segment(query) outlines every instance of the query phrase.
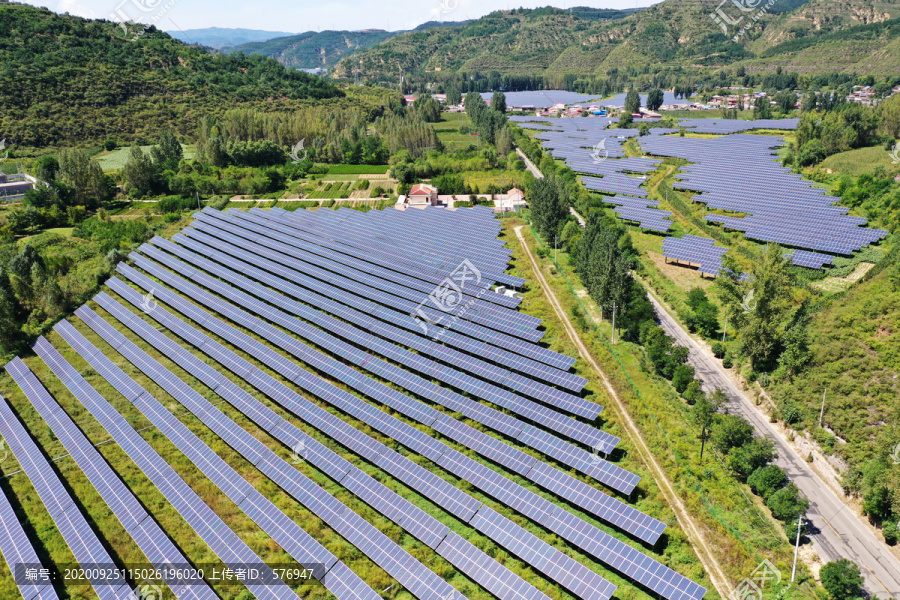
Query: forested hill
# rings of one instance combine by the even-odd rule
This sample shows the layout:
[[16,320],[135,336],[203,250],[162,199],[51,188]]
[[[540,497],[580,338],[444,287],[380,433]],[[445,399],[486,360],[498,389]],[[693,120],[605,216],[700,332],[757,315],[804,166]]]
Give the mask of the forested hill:
[[[296,68],[330,68],[343,58],[357,51],[361,51],[406,32],[390,31],[374,29],[360,31],[330,30],[318,32],[311,31],[299,34],[275,38],[260,42],[240,44],[224,50],[228,53],[242,52],[246,54],[257,54],[274,58],[286,66]],[[417,26],[414,31],[424,31],[438,27],[459,27],[468,22],[446,22],[430,21]]]
[[312,31],[290,36],[276,38],[261,42],[247,43],[228,48],[226,52],[230,54],[240,52],[247,54],[256,54],[271,57],[291,68],[329,68],[347,55],[359,49],[367,49],[398,34],[382,30],[358,31],[328,31],[320,32]]
[[201,49],[188,46],[151,27],[136,42],[125,38],[118,24],[53,13],[46,9],[11,3],[0,3],[0,139],[21,146],[44,146],[103,140],[113,135],[122,144],[146,134],[155,137],[163,129],[171,126],[184,133],[193,131],[198,117],[241,106],[275,105],[283,109],[322,99],[339,97],[343,93],[323,79],[285,68],[272,58],[213,55]]
[[[422,32],[404,32],[359,54],[363,77],[378,81],[391,81],[402,67],[406,78],[427,73],[441,73],[429,77],[439,79],[448,73],[496,71],[504,75],[550,76],[606,74],[612,70],[655,71],[662,67],[718,69],[725,65],[741,65],[751,72],[774,70],[778,67],[803,74],[819,74],[829,72],[859,72],[878,76],[896,73],[900,48],[896,28],[888,26],[900,17],[899,0],[786,0],[752,22],[730,3],[722,6],[720,0],[666,0],[632,14],[624,11],[591,12],[585,9],[560,10],[551,8],[498,11],[453,29],[437,28]],[[741,27],[729,27],[727,36],[711,16],[719,9],[748,29],[735,41]],[[335,67],[335,75],[349,75],[353,66],[346,58]]]

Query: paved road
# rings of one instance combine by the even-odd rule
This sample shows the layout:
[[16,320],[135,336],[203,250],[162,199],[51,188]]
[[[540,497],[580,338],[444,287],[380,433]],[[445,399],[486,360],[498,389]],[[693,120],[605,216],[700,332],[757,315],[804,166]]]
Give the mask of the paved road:
[[778,454],[776,463],[784,469],[790,479],[810,501],[810,509],[806,516],[808,536],[823,563],[847,557],[859,565],[865,580],[864,587],[871,597],[900,599],[900,562],[888,548],[861,520],[853,508],[847,506],[786,441],[763,414],[757,410],[750,398],[737,387],[721,368],[720,363],[704,351],[650,293],[650,298],[660,319],[662,328],[682,345],[689,348],[689,360],[708,392],[719,387],[729,396],[729,410],[746,418],[759,433],[774,440]]
[[539,170],[525,154],[521,149],[517,147],[516,150],[517,153],[524,162],[527,168],[534,176],[536,178],[543,179],[543,174]]

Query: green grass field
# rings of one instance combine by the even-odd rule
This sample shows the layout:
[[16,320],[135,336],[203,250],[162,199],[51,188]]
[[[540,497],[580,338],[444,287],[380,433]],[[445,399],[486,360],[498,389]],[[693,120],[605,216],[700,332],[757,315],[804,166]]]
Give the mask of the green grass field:
[[888,174],[895,175],[900,174],[900,162],[895,162],[890,151],[880,146],[875,146],[853,150],[836,154],[825,159],[820,165],[820,169],[828,169],[838,173],[844,173],[854,176],[866,174],[873,174],[878,167],[884,168]]
[[333,175],[338,174],[342,175],[355,174],[386,174],[390,167],[389,165],[354,165],[340,164],[338,165],[331,165],[326,175]]
[[[108,152],[102,152],[93,157],[101,166],[104,171],[112,171],[122,169],[127,161],[131,151],[130,147],[124,147]],[[195,146],[182,144],[185,159],[192,159],[195,155]],[[142,151],[148,156],[152,146],[141,146]]]

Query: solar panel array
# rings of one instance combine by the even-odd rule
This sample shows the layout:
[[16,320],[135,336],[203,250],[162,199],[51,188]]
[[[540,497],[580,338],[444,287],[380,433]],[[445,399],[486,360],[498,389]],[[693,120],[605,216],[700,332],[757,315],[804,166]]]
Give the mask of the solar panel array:
[[715,240],[689,235],[680,238],[668,237],[663,240],[663,255],[668,259],[685,262],[698,265],[700,273],[717,276],[722,268],[722,258],[729,249],[713,245]]
[[[100,540],[91,528],[79,507],[72,497],[24,426],[20,423],[7,402],[3,400],[0,404],[0,434],[36,490],[40,499],[78,564],[98,564],[111,565],[115,564]],[[88,573],[88,579],[100,600],[124,600],[131,595],[131,589],[126,585],[111,584]],[[6,370],[25,391],[32,391],[31,372],[21,359],[16,358],[6,365]]]
[[833,260],[833,256],[812,252],[798,250],[793,253],[791,259],[793,265],[802,266],[815,269],[819,269],[827,264],[831,264]]
[[716,134],[727,135],[758,129],[795,130],[800,119],[769,119],[747,120],[727,119],[689,118],[680,120],[679,125],[688,129],[693,133]]
[[[26,565],[33,567],[43,567],[32,544],[22,526],[20,519],[16,514],[5,492],[0,488],[0,551],[11,572],[14,576]],[[58,599],[58,595],[52,585],[47,584],[37,585],[24,584],[17,580],[20,592],[24,600],[44,599],[45,600]],[[0,399],[5,404],[6,400]]]
[[[567,166],[575,172],[586,174],[579,178],[587,189],[622,198],[628,196],[646,199],[645,174],[652,172],[661,164],[661,160],[639,157],[627,157],[622,147],[627,139],[639,135],[638,129],[606,129],[614,120],[605,118],[555,119],[539,117],[523,117],[511,116],[510,120],[525,128],[534,128],[530,121],[536,121],[545,132],[536,135],[545,151],[549,151],[554,158],[564,160]],[[633,222],[643,229],[663,233],[668,232],[673,223],[667,219],[672,213],[656,210],[648,199],[642,206],[619,204],[624,208],[616,210],[616,214],[624,220]],[[654,137],[677,131],[672,129],[650,128],[650,136]]]
[[[585,102],[595,102],[598,97],[564,90],[540,90],[538,91],[512,91],[504,93],[507,106],[511,108],[518,107],[548,108],[560,103],[568,105]],[[480,93],[482,98],[486,101],[491,101],[493,92]]]
[[[192,225],[170,242],[157,237],[116,268],[127,281],[114,277],[108,283],[112,295],[102,292],[93,299],[112,320],[85,306],[75,312],[108,349],[97,347],[69,322],[58,323],[54,331],[186,457],[240,512],[300,564],[317,566],[315,576],[340,600],[376,600],[379,594],[238,472],[105,353],[114,350],[256,469],[421,600],[463,600],[463,596],[421,561],[215,406],[197,386],[220,397],[299,459],[395,524],[500,600],[548,600],[542,592],[442,522],[434,509],[480,533],[582,600],[610,600],[617,586],[542,539],[552,532],[584,555],[669,600],[700,600],[705,589],[575,513],[580,511],[630,535],[636,543],[656,544],[666,526],[615,496],[631,494],[640,478],[601,457],[615,449],[618,439],[591,424],[602,408],[579,395],[587,381],[569,372],[574,360],[538,345],[540,321],[516,310],[519,300],[492,292],[494,284],[521,286],[524,281],[504,273],[509,259],[490,209],[439,211],[201,211]],[[194,531],[225,564],[263,562],[144,440],[138,431],[43,337],[34,348],[53,374],[105,429]],[[186,562],[131,492],[29,370],[16,380],[150,561]],[[457,283],[455,298],[466,307],[433,305],[426,328],[409,314],[456,273],[464,257],[469,278]],[[287,585],[247,585],[258,598],[297,598]],[[429,511],[398,494],[385,479],[398,481],[435,506]],[[312,429],[304,431],[257,399],[260,393]],[[148,346],[189,375],[186,381],[143,349]],[[462,489],[463,485],[494,498],[492,509]],[[204,598],[204,588],[187,586],[175,596]],[[371,437],[370,429],[404,447],[404,453]],[[377,479],[350,461],[362,461],[385,474]],[[651,209],[652,201],[636,207],[629,198],[617,204],[625,210]],[[498,511],[498,507],[532,524],[526,529]],[[51,508],[58,499],[48,494],[41,500]],[[631,160],[629,169],[640,170],[649,165]],[[432,466],[427,469],[409,456],[415,454]],[[139,529],[155,532],[141,539]],[[70,497],[67,506],[81,515]]]
[[[747,238],[832,255],[848,255],[885,237],[888,232],[861,227],[867,222],[864,218],[847,216],[847,207],[836,206],[840,199],[830,195],[777,162],[776,150],[783,142],[767,136],[735,134],[713,139],[649,136],[641,139],[641,146],[652,155],[684,158],[692,163],[682,168],[674,187],[696,193],[692,200],[705,204],[707,208],[745,215],[740,217],[708,213],[705,220],[744,233]],[[755,122],[757,126],[774,127],[776,123]],[[795,126],[791,121],[780,125],[787,129]]]

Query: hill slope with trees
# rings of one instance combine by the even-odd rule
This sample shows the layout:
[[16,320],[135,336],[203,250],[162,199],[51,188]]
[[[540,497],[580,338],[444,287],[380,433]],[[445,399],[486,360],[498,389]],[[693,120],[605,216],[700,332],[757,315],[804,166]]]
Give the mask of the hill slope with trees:
[[143,134],[153,135],[171,126],[183,132],[194,130],[198,114],[219,113],[238,106],[276,105],[285,109],[344,95],[323,79],[287,69],[273,59],[256,56],[213,55],[197,47],[187,46],[151,26],[137,41],[128,41],[115,23],[56,14],[48,10],[14,3],[0,3],[0,100],[4,110],[0,118],[0,138],[11,144],[36,147],[88,141],[99,142],[114,136],[128,142]]
[[[887,74],[896,71],[896,53],[882,50],[896,38],[891,27],[884,27],[900,17],[900,5],[894,0],[814,0],[778,4],[778,10],[762,11],[758,19],[735,41],[736,27],[726,35],[711,16],[721,5],[717,0],[667,0],[636,12],[550,9],[497,11],[459,27],[402,33],[359,54],[363,77],[376,81],[395,81],[401,68],[405,75],[428,73],[434,80],[447,73],[496,71],[505,75],[604,75],[611,71],[675,68],[713,68],[734,64],[744,65],[751,72],[780,67],[806,74],[858,71],[864,63],[866,73]],[[846,32],[854,51],[836,52],[830,34]],[[337,77],[352,73],[350,62],[343,61],[334,67]],[[828,51],[829,61],[821,60],[820,44]],[[727,16],[741,20],[741,13]]]

